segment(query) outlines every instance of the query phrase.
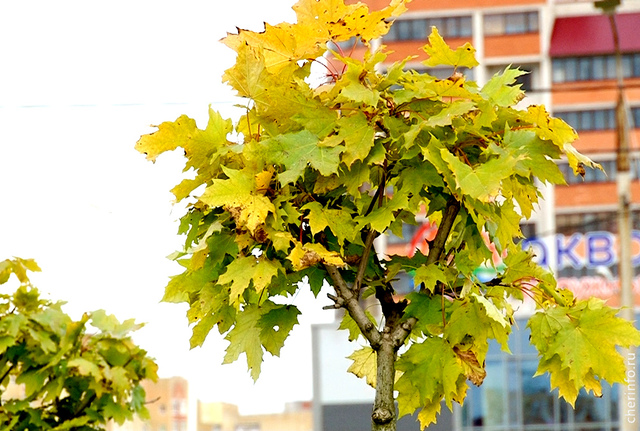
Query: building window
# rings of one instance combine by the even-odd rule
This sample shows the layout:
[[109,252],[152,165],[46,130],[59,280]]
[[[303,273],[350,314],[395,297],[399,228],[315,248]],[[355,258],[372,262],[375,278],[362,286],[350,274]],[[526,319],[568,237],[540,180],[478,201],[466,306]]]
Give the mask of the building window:
[[577,132],[604,130],[616,130],[616,117],[614,109],[601,109],[599,110],[591,110],[569,111],[558,112],[554,113],[555,116],[562,119],[574,128]]
[[399,19],[394,21],[389,31],[383,38],[384,41],[426,40],[431,31],[431,28],[435,26],[444,38],[470,37],[472,34],[472,22],[470,16],[459,16],[457,17],[429,18],[427,19]]
[[[557,83],[594,80],[616,79],[616,62],[614,54],[604,56],[582,57],[575,57],[557,58],[553,60],[553,82]],[[636,77],[640,77],[640,53],[634,53],[632,54],[624,54],[622,58],[624,78]]]
[[630,124],[630,126],[636,128],[640,128],[640,107],[635,107],[631,109],[631,116],[632,124]]
[[512,13],[505,14],[485,15],[484,18],[484,29],[485,35],[492,36],[496,35],[517,34],[521,34],[537,32],[539,28],[538,11],[530,11],[532,12]]

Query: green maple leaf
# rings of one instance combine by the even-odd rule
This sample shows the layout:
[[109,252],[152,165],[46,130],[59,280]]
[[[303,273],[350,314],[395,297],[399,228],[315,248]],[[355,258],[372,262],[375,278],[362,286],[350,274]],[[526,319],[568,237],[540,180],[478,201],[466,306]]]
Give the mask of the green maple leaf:
[[377,373],[377,356],[375,351],[369,347],[364,347],[357,350],[346,358],[350,359],[354,362],[349,367],[347,371],[355,375],[360,378],[365,378],[367,384],[374,388],[376,387]]
[[278,262],[269,260],[264,258],[258,258],[254,256],[245,256],[247,257],[237,258],[228,265],[225,272],[219,277],[217,283],[221,285],[231,284],[229,296],[231,303],[238,307],[244,292],[251,283],[258,294],[271,283],[272,278],[276,276],[281,267]]
[[92,376],[96,379],[99,380],[103,378],[103,376],[98,365],[95,363],[81,357],[77,357],[72,359],[67,362],[67,367],[77,369],[80,375]]
[[405,312],[406,317],[414,317],[418,319],[415,330],[427,335],[438,335],[442,334],[444,323],[442,315],[442,301],[440,296],[418,292],[412,292],[406,296],[409,302]]
[[235,321],[236,308],[229,304],[229,290],[223,286],[207,283],[200,291],[196,299],[191,301],[191,306],[187,313],[188,318],[190,323],[197,322],[193,328],[190,340],[190,347],[193,348],[203,344],[211,329],[217,324],[219,331],[222,334],[228,330]]
[[437,282],[446,283],[447,279],[445,272],[435,263],[433,264],[420,266],[415,272],[414,279],[416,285],[420,285],[424,282],[424,288],[428,291],[433,293]]
[[375,128],[370,125],[365,115],[361,112],[357,112],[352,115],[340,118],[338,123],[340,128],[337,134],[329,137],[322,142],[322,144],[331,147],[341,144],[344,145],[344,152],[341,159],[349,169],[356,161],[363,161],[369,154],[374,144]]
[[531,330],[531,341],[538,351],[542,358],[539,373],[548,371],[556,374],[554,381],[559,387],[561,396],[573,405],[579,388],[586,386],[595,390],[600,386],[593,382],[602,379],[611,383],[622,383],[626,377],[626,367],[623,359],[617,350],[617,346],[628,347],[632,345],[640,345],[640,332],[633,327],[632,323],[616,316],[616,310],[606,306],[603,300],[592,298],[567,307],[556,306],[537,313],[529,319],[528,326]]
[[207,314],[202,318],[197,321],[192,330],[192,335],[190,338],[190,348],[194,348],[202,345],[213,327],[219,322],[216,316],[212,314]]
[[275,212],[275,208],[269,199],[257,190],[257,186],[255,173],[247,170],[236,170],[223,167],[222,169],[228,178],[226,179],[217,179],[213,180],[211,185],[206,188],[200,198],[203,203],[215,207],[224,207],[230,211],[234,211],[238,213],[236,220],[241,226],[245,226],[251,233],[255,232],[256,228],[265,222],[268,214]]
[[163,302],[180,303],[189,301],[189,294],[200,291],[206,284],[215,280],[219,274],[217,268],[213,267],[207,262],[203,267],[193,271],[188,270],[178,275],[171,277],[169,282],[165,288],[164,295],[162,299]]
[[527,177],[533,175],[542,181],[549,182],[553,184],[565,184],[565,179],[557,164],[553,160],[553,158],[560,158],[560,152],[558,148],[550,142],[539,139],[534,131],[526,130],[515,130],[507,129],[504,134],[503,145],[508,150],[513,150],[512,154],[519,159],[513,169],[522,176]]
[[354,196],[360,196],[360,192],[362,185],[369,181],[371,167],[364,163],[356,160],[348,169],[345,165],[341,165],[339,173],[340,173],[339,179],[347,188],[347,193]]
[[301,131],[278,136],[265,141],[261,144],[267,149],[271,162],[283,165],[287,169],[277,175],[282,185],[294,182],[299,178],[303,176],[305,169],[310,166],[317,170],[323,175],[330,175],[337,170],[340,162],[340,154],[344,148],[336,147],[332,148],[318,146],[319,140],[317,136],[308,130]]
[[431,337],[420,343],[413,343],[409,349],[398,359],[397,368],[402,374],[397,381],[395,387],[398,392],[399,416],[410,414],[422,408],[422,416],[418,418],[423,428],[436,421],[436,416],[440,409],[440,404],[443,398],[451,409],[453,401],[461,402],[467,390],[465,372],[450,344],[442,338],[436,337]]
[[[347,339],[351,342],[357,340],[360,336],[362,334],[358,325],[349,313],[345,313],[341,321],[338,330],[347,330],[349,334]],[[377,326],[377,322],[373,316],[368,310],[365,313],[371,323]]]
[[393,194],[391,198],[386,200],[382,205],[378,206],[369,214],[363,217],[357,217],[356,220],[360,228],[370,225],[372,229],[378,232],[385,232],[390,225],[395,221],[397,214],[408,205],[408,194],[405,190],[399,189]]
[[453,66],[454,68],[461,67],[473,68],[479,64],[475,58],[475,50],[468,42],[455,50],[451,49],[440,35],[436,27],[433,27],[429,39],[429,44],[424,47],[425,52],[429,55],[429,59],[423,62],[426,66],[433,67],[441,65]]
[[475,352],[480,362],[484,360],[488,347],[488,339],[494,339],[498,341],[504,351],[509,352],[508,343],[508,337],[511,330],[511,325],[504,325],[505,319],[504,314],[485,298],[476,294],[472,294],[463,300],[456,303],[447,322],[444,333],[446,339],[453,345],[463,344],[468,337],[472,337],[475,347]]
[[342,247],[345,241],[353,242],[357,234],[356,225],[349,211],[344,209],[330,209],[323,207],[319,202],[311,202],[302,207],[302,210],[309,211],[307,217],[313,235],[323,231],[327,226],[333,232]]
[[482,88],[481,93],[484,97],[489,99],[499,106],[510,106],[521,100],[524,96],[524,92],[521,88],[521,85],[513,85],[518,77],[527,73],[528,72],[517,69],[512,69],[508,67],[501,73],[496,73]]
[[292,305],[277,306],[273,304],[273,308],[261,316],[258,325],[260,328],[260,335],[261,343],[268,352],[275,356],[279,356],[281,348],[283,347],[285,341],[293,327],[298,323],[298,315],[301,314],[298,308]]
[[451,125],[455,117],[459,117],[473,110],[476,106],[474,102],[463,100],[457,100],[452,103],[445,105],[441,111],[436,114],[429,117],[424,123],[424,127],[439,127]]
[[260,335],[261,329],[259,325],[259,321],[261,317],[261,312],[259,306],[255,304],[247,304],[237,315],[236,322],[233,328],[230,330],[225,339],[230,342],[223,360],[223,364],[228,364],[237,360],[240,354],[245,353],[248,367],[252,378],[256,381],[260,373],[263,356],[263,350]]
[[441,149],[441,157],[449,166],[454,175],[455,181],[455,185],[461,190],[463,194],[469,196],[482,202],[489,202],[493,200],[498,196],[500,189],[502,180],[510,176],[517,159],[512,157],[492,159],[475,168],[464,163],[457,157],[451,154],[447,149]]

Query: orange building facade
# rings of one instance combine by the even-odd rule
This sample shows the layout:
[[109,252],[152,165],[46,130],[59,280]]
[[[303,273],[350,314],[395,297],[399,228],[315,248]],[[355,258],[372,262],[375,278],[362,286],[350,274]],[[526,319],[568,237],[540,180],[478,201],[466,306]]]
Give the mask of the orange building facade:
[[[395,21],[390,31],[380,42],[393,52],[388,58],[389,63],[418,55],[407,63],[407,67],[443,78],[450,76],[452,69],[428,69],[421,63],[427,56],[421,49],[434,25],[452,48],[468,42],[474,46],[480,65],[464,72],[467,77],[481,84],[508,65],[530,72],[518,79],[528,96],[520,105],[543,104],[555,116],[562,118],[575,128],[580,137],[574,144],[577,149],[602,165],[605,172],[588,170],[584,178],[574,176],[566,163],[559,163],[569,185],[543,189],[546,198],[532,219],[523,226],[523,231],[540,255],[541,261],[556,272],[562,285],[574,289],[579,296],[598,294],[613,305],[618,303],[616,217],[618,205],[617,178],[617,126],[615,110],[618,94],[614,37],[609,18],[588,1],[490,0],[474,1],[414,0],[408,4],[409,11]],[[632,245],[633,262],[637,274],[640,263],[640,110],[640,2],[629,1],[617,8],[615,20],[621,54],[630,148],[631,202],[633,232]],[[383,246],[390,253],[409,253],[420,227],[408,227],[404,238],[389,238]],[[382,8],[387,2],[383,0],[368,0],[372,8]],[[640,279],[636,279],[636,305],[640,305]],[[566,239],[579,234],[586,237],[586,242]],[[602,289],[593,289],[598,280]]]

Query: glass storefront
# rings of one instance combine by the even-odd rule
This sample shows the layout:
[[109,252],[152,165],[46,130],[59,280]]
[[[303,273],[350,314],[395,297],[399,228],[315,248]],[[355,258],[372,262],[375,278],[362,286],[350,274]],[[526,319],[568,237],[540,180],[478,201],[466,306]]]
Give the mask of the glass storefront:
[[486,362],[487,375],[481,387],[471,386],[462,409],[462,431],[478,430],[489,431],[570,431],[593,430],[611,431],[618,430],[618,386],[611,387],[603,383],[603,396],[599,398],[581,391],[576,403],[575,410],[563,400],[558,398],[557,390],[550,392],[550,382],[548,373],[534,378],[538,363],[537,353],[534,347],[529,344],[529,331],[524,320],[519,320],[509,340],[510,354],[501,351],[498,343],[492,343]]

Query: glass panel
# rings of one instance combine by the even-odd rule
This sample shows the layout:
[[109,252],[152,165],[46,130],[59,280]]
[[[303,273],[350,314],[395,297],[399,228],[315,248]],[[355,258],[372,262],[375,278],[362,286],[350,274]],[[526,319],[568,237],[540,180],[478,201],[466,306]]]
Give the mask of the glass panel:
[[611,387],[611,403],[609,407],[611,410],[611,420],[615,422],[615,421],[619,420],[620,416],[620,410],[619,412],[620,407],[618,401],[620,398],[620,385],[616,384]]
[[581,390],[576,401],[576,407],[574,413],[575,423],[582,423],[601,422],[606,421],[606,400],[602,398],[597,398],[592,395],[588,395],[584,390]]
[[539,27],[538,21],[539,22],[538,16],[538,12],[529,12],[528,15],[528,31],[530,32],[534,32],[538,31]]
[[602,56],[597,56],[592,59],[593,63],[593,79],[599,80],[604,79],[605,75],[605,58]]
[[561,59],[554,59],[552,63],[552,70],[553,82],[563,82],[566,80],[565,69],[565,62]]
[[599,110],[593,112],[594,116],[594,130],[604,130],[605,128],[605,111]]
[[487,376],[483,383],[483,391],[486,404],[483,410],[482,421],[482,425],[486,426],[499,425],[504,424],[505,415],[507,411],[506,404],[505,380],[503,363],[500,361],[488,361],[486,365]]
[[413,23],[413,27],[412,31],[413,37],[414,39],[419,40],[426,39],[430,31],[428,32],[426,20],[414,20]]
[[526,32],[527,27],[526,26],[526,15],[519,13],[517,14],[509,14],[505,15],[505,33],[510,34],[522,33]]
[[633,76],[633,67],[632,58],[630,55],[626,55],[622,57],[622,63],[623,77],[628,78],[632,76]]
[[[507,398],[508,402],[507,417],[508,424],[521,424],[520,403],[519,394],[521,391],[522,380],[518,377],[517,362],[515,361],[511,360],[507,362],[507,377],[508,391]],[[515,339],[517,337],[510,337]]]
[[578,130],[584,130],[588,131],[590,130],[594,130],[594,115],[593,111],[584,111],[581,116],[580,129]]
[[524,424],[551,424],[555,423],[554,399],[556,395],[549,391],[550,386],[549,375],[547,374],[533,378],[537,368],[537,361],[534,360],[522,361],[522,368],[521,372],[522,380],[523,398],[522,403]]
[[[472,35],[472,22],[471,17],[461,17],[460,20],[460,32],[459,36],[463,37],[467,37]],[[639,71],[640,69],[640,60],[639,62]],[[637,57],[640,59],[640,56]]]
[[640,54],[636,53],[637,54],[633,54],[633,76],[637,76],[636,77],[640,76]]
[[484,391],[479,387],[471,386],[464,404],[466,412],[463,407],[463,426],[482,426],[484,421],[483,416],[483,412],[484,398],[482,392]]
[[616,61],[614,56],[609,56],[605,57],[606,68],[605,73],[605,78],[608,79],[615,79],[616,77]]
[[607,111],[606,109],[607,115],[607,128],[608,130],[612,130],[616,128],[615,111],[612,109],[608,109]]
[[495,35],[504,34],[505,28],[504,15],[484,15],[484,30],[487,35]]
[[574,411],[570,404],[569,404],[563,400],[559,400],[560,419],[560,423],[568,423],[572,422]]
[[411,36],[411,22],[407,20],[399,20],[395,23],[397,34],[398,41],[399,40],[409,40]]
[[572,58],[568,58],[566,59],[565,60],[565,66],[564,64],[565,72],[565,81],[575,81],[577,78],[577,63],[576,59]]
[[578,61],[578,73],[577,80],[590,80],[592,77],[591,68],[592,70],[592,63],[590,58],[580,58]]
[[445,36],[452,37],[456,37],[459,33],[459,24],[458,19],[454,18],[448,18],[445,23]]
[[[537,357],[538,352],[536,348],[530,343],[530,329],[526,325],[526,321],[519,321],[518,324],[520,329],[518,330],[520,338],[519,352],[520,352],[524,355],[534,355]],[[564,166],[570,169],[569,164],[564,164]]]

